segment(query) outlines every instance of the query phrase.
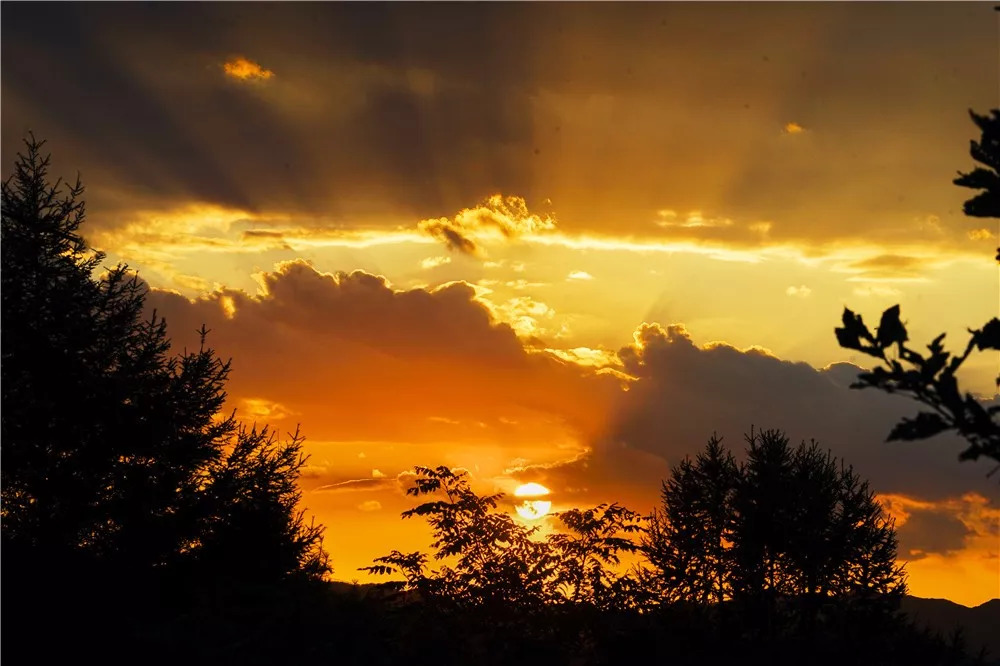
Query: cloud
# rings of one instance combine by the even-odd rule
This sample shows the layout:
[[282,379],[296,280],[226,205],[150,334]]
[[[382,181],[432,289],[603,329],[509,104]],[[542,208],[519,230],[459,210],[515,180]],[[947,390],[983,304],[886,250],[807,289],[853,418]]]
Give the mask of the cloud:
[[593,280],[593,276],[585,271],[573,271],[568,274],[566,279],[569,281],[588,281]]
[[806,128],[798,123],[794,122],[789,122],[784,125],[783,130],[784,134],[799,134],[806,131]]
[[485,251],[480,243],[484,240],[514,240],[523,236],[529,236],[555,229],[556,223],[552,218],[530,213],[524,198],[495,194],[476,207],[463,209],[452,218],[425,219],[418,224],[419,230],[445,243],[446,247],[457,252],[484,257]]
[[367,512],[377,511],[382,509],[382,506],[380,502],[376,500],[369,500],[359,504],[357,508],[362,511]]
[[755,348],[740,350],[723,343],[698,347],[682,325],[643,324],[635,333],[634,342],[618,351],[626,372],[637,379],[629,387],[606,438],[675,462],[680,456],[697,450],[713,431],[727,437],[730,444],[738,447],[742,434],[751,427],[784,429],[794,441],[815,439],[854,466],[881,492],[903,492],[927,498],[943,498],[986,484],[984,465],[956,462],[963,443],[956,437],[944,435],[920,442],[884,443],[889,430],[904,415],[913,416],[918,406],[909,399],[879,392],[848,389],[860,369],[849,364],[836,364],[820,371],[806,364],[784,361]]
[[726,218],[713,218],[704,216],[701,211],[691,211],[684,218],[679,217],[675,211],[667,209],[662,209],[657,212],[658,218],[656,222],[657,226],[665,228],[673,227],[688,228],[699,228],[730,227],[734,224],[733,220]]
[[973,230],[968,231],[968,236],[970,240],[976,241],[987,240],[995,237],[997,234],[986,228],[978,228]]
[[[228,390],[233,401],[263,397],[294,412],[310,438],[322,441],[352,439],[433,442],[445,431],[449,437],[485,438],[503,429],[499,417],[512,419],[547,432],[591,433],[608,411],[601,404],[616,390],[616,380],[593,376],[583,366],[547,353],[529,352],[506,317],[528,335],[553,315],[550,307],[527,297],[514,298],[494,309],[481,299],[476,287],[456,281],[433,288],[395,290],[384,278],[360,271],[349,273],[324,273],[301,261],[290,261],[258,276],[259,292],[253,296],[241,290],[223,289],[190,300],[172,292],[153,290],[146,305],[166,317],[175,348],[197,346],[193,332],[203,323],[211,330],[210,343],[224,355],[235,358]],[[431,415],[462,423],[459,427],[425,421]],[[472,424],[488,423],[486,431]]]
[[243,81],[248,81],[255,80],[264,81],[273,77],[274,73],[270,70],[264,68],[257,63],[240,56],[232,59],[223,64],[223,69],[226,75],[235,79]]
[[966,524],[962,519],[980,496],[970,495],[965,498],[934,502],[922,500],[901,494],[888,494],[877,497],[894,520],[900,542],[900,554],[905,559],[919,559],[932,554],[947,554],[963,549],[967,537],[975,533],[975,529]]
[[790,286],[785,290],[786,295],[794,297],[803,298],[809,297],[812,292],[810,288],[804,285],[798,286]]
[[368,478],[366,479],[352,479],[330,484],[326,484],[313,489],[313,492],[323,492],[327,493],[340,492],[368,491],[392,486],[393,481],[387,481],[381,478]]
[[847,265],[845,270],[856,274],[848,279],[852,281],[873,280],[893,280],[906,281],[923,278],[922,270],[928,266],[928,260],[921,257],[892,254],[883,254],[858,260]]
[[546,335],[547,331],[542,322],[546,320],[552,320],[556,314],[555,310],[543,302],[534,299],[528,296],[521,296],[510,299],[503,303],[490,306],[497,319],[507,323],[522,337],[527,338]]
[[[295,413],[285,406],[276,402],[262,398],[243,398],[240,402],[241,408],[240,412],[243,419],[257,420],[264,422],[272,422],[284,420]],[[225,310],[226,307],[226,301],[222,301],[222,305]]]
[[[818,247],[841,241],[905,243],[913,239],[913,210],[937,215],[946,233],[932,247],[965,248],[971,244],[950,175],[968,163],[968,141],[975,128],[947,102],[965,95],[973,108],[990,106],[988,74],[976,64],[988,61],[990,39],[960,40],[983,30],[981,12],[931,6],[912,12],[866,6],[816,9],[789,18],[784,7],[767,8],[751,20],[707,5],[663,21],[656,6],[630,6],[609,23],[602,12],[577,17],[571,7],[540,5],[491,21],[484,7],[420,13],[402,4],[380,13],[347,5],[311,6],[303,11],[275,11],[256,5],[238,11],[229,5],[104,7],[90,3],[55,16],[26,4],[7,11],[2,29],[7,65],[4,70],[4,165],[9,165],[25,127],[44,133],[67,172],[83,171],[95,224],[113,212],[155,203],[195,200],[252,210],[279,210],[328,217],[344,227],[394,225],[388,220],[437,218],[495,191],[558,202],[562,225],[580,234],[627,238],[650,228],[650,210],[722,210],[716,217],[774,221],[772,241]],[[886,38],[830,59],[790,34],[821,34],[839,19],[871,25]],[[757,129],[784,125],[776,98],[787,108],[808,108],[810,126],[822,127],[825,143],[762,141]],[[561,59],[563,43],[549,38],[557,28],[567,42],[591,44],[598,67],[572,68]],[[744,54],[760,42],[781,44],[786,53],[748,77]],[[241,86],[219,86],[219,76],[244,83],[269,70],[273,95],[246,95]],[[521,34],[527,47],[499,52],[480,46],[501,34]],[[746,246],[761,242],[735,221],[722,243]],[[223,55],[241,53],[253,43],[234,75],[224,74]],[[440,228],[440,236],[457,247],[472,250],[460,230]],[[685,70],[665,80],[658,68],[681,58]],[[954,63],[956,75],[934,82],[941,59]],[[942,84],[951,92],[929,102],[923,91]],[[164,26],[156,35],[132,38],[143,24]],[[432,36],[401,50],[398,45],[411,33]],[[939,36],[931,48],[912,35]],[[735,48],[719,50],[709,46],[727,38]],[[289,33],[299,37],[294,50],[282,41]],[[65,73],[56,80],[48,75],[56,65]],[[30,29],[44,21],[44,35]]]
[[570,349],[545,349],[550,353],[566,360],[572,361],[577,364],[599,368],[609,368],[620,367],[621,364],[617,356],[614,352],[602,349],[596,349],[585,347],[577,347]]
[[451,262],[451,258],[447,256],[436,256],[432,257],[424,258],[420,263],[422,269],[427,270],[445,265]]
[[875,284],[863,287],[854,288],[852,293],[860,297],[866,298],[875,297],[890,299],[897,299],[902,295],[902,291],[893,287]]

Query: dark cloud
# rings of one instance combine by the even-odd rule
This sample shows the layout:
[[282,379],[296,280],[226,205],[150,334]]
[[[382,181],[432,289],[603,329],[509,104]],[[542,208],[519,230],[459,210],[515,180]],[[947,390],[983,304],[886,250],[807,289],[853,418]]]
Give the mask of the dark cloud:
[[966,537],[974,532],[953,512],[933,507],[926,509],[911,509],[912,513],[904,523],[897,528],[900,555],[905,559],[919,559],[933,553],[946,554],[962,550],[965,545]]
[[476,207],[463,209],[452,218],[439,218],[423,220],[418,225],[419,230],[440,240],[451,250],[466,254],[482,255],[486,253],[476,240],[484,235],[501,237],[510,240],[523,236],[555,229],[555,222],[548,216],[543,217],[530,212],[524,199],[517,196],[504,196],[497,194],[486,199]]
[[[966,148],[974,130],[963,109],[994,104],[989,91],[997,73],[988,7],[879,5],[737,6],[527,4],[523,5],[229,4],[70,5],[56,13],[26,2],[5,7],[2,30],[3,82],[3,164],[8,169],[23,132],[30,127],[49,139],[60,163],[84,173],[96,222],[104,224],[113,209],[194,199],[252,210],[296,211],[336,222],[388,225],[439,216],[499,191],[557,203],[566,231],[646,232],[659,208],[709,211],[738,220],[734,228],[684,232],[725,242],[760,243],[754,222],[773,221],[769,240],[926,240],[913,218],[934,213],[967,243],[953,172],[970,164]],[[258,86],[227,78],[221,66],[241,55],[275,73]],[[811,129],[792,138],[781,132],[791,120]]]
[[780,428],[795,441],[815,439],[849,464],[853,464],[877,492],[907,493],[926,498],[952,497],[971,491],[988,494],[987,464],[959,463],[956,456],[964,447],[958,438],[944,435],[918,442],[884,442],[889,430],[904,415],[913,416],[919,405],[906,397],[848,389],[860,369],[845,363],[818,371],[807,364],[782,361],[763,350],[740,350],[722,343],[702,348],[694,344],[682,326],[643,325],[636,333],[636,342],[618,352],[626,371],[639,379],[631,385],[606,437],[608,441],[660,456],[672,464],[685,455],[697,452],[713,432],[725,437],[726,443],[736,451],[743,451],[742,434],[752,428]]

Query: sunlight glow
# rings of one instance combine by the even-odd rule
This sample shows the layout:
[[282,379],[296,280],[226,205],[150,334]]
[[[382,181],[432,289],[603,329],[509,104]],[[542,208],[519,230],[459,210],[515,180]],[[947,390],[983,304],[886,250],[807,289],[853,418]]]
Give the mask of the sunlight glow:
[[548,495],[551,490],[540,484],[532,482],[519,486],[514,493],[516,497],[535,497]]
[[551,501],[540,499],[533,499],[546,496],[550,493],[549,489],[542,485],[534,482],[520,485],[513,494],[517,497],[531,498],[524,501],[519,505],[515,507],[516,512],[525,520],[536,520],[548,514],[551,509]]
[[550,501],[538,500],[529,500],[516,507],[517,514],[526,520],[535,520],[545,516],[550,511],[552,503]]

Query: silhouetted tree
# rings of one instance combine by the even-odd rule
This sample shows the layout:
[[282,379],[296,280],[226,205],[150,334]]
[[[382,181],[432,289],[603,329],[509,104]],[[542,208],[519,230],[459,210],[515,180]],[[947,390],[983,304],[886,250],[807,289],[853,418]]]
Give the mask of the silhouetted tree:
[[[994,317],[978,330],[969,329],[971,336],[963,352],[955,355],[945,350],[943,344],[944,334],[937,336],[927,347],[929,352],[926,356],[907,346],[908,333],[900,318],[899,306],[895,305],[884,311],[874,335],[865,324],[860,316],[845,307],[841,327],[834,330],[841,347],[860,351],[881,361],[883,365],[859,375],[852,388],[877,388],[887,392],[908,395],[931,409],[919,412],[915,418],[905,418],[889,432],[888,441],[924,439],[951,429],[968,441],[969,446],[959,454],[959,460],[975,460],[984,455],[998,463],[989,474],[1000,468],[1000,405],[985,407],[970,394],[959,389],[956,374],[973,350],[1000,350],[1000,320]],[[966,215],[982,217],[1000,217],[1000,110],[994,108],[987,117],[970,111],[970,116],[983,133],[980,142],[972,141],[970,151],[973,158],[985,166],[960,175],[954,182],[960,186],[983,190],[963,205]],[[1000,248],[996,258],[1000,262]]]
[[433,559],[445,562],[438,570],[428,571],[426,554],[393,552],[361,570],[379,574],[402,574],[404,581],[400,586],[430,600],[459,607],[527,610],[538,609],[546,604],[570,602],[601,608],[621,608],[630,606],[635,580],[613,569],[621,563],[621,555],[638,549],[629,536],[639,533],[641,516],[617,504],[602,505],[586,510],[575,509],[555,514],[568,531],[551,534],[546,540],[534,539],[539,527],[525,527],[499,506],[503,493],[481,496],[471,489],[467,472],[442,468],[415,467],[417,478],[407,493],[414,496],[443,492],[444,499],[426,502],[402,513],[403,518],[424,517],[433,529]]
[[378,574],[402,573],[406,581],[406,588],[417,592],[426,598],[458,607],[489,607],[498,610],[508,607],[527,609],[555,600],[552,579],[559,561],[545,542],[532,539],[538,527],[528,528],[518,523],[507,513],[496,509],[503,493],[479,496],[470,487],[467,472],[451,470],[443,465],[433,469],[418,466],[413,487],[407,489],[407,494],[417,496],[442,492],[445,499],[426,502],[402,513],[403,518],[424,517],[433,529],[434,560],[452,562],[431,573],[426,570],[427,557],[419,553],[404,554],[397,551],[374,560],[375,565],[361,569]]
[[986,115],[979,115],[970,109],[970,117],[982,132],[980,141],[971,140],[970,145],[970,153],[973,159],[985,166],[975,168],[967,173],[959,173],[959,177],[952,181],[957,185],[983,191],[964,203],[963,210],[967,216],[1000,218],[1000,109],[993,109]]
[[719,603],[730,599],[745,602],[764,619],[775,612],[779,600],[790,600],[812,613],[827,600],[873,599],[891,609],[905,590],[902,571],[895,563],[896,539],[893,527],[868,487],[850,467],[845,467],[814,443],[793,448],[780,430],[748,434],[746,461],[738,466],[715,436],[693,462],[687,458],[672,470],[671,478],[663,483],[662,506],[653,514],[643,547],[665,601]]
[[733,526],[732,503],[739,471],[731,453],[721,445],[721,439],[713,436],[706,447],[695,459],[685,458],[672,470],[671,477],[662,483],[661,506],[653,511],[643,541],[643,551],[656,573],[649,582],[663,599],[670,601],[685,600],[701,602],[719,602],[731,596],[730,559]]
[[48,183],[49,158],[41,153],[43,143],[31,137],[2,188],[2,415],[2,508],[5,563],[46,564],[57,571],[74,562],[94,562],[121,579],[163,571],[193,571],[217,561],[216,570],[238,571],[236,552],[245,547],[238,560],[255,561],[253,575],[319,574],[328,568],[320,547],[321,528],[303,525],[295,484],[302,461],[300,436],[279,445],[268,431],[240,428],[233,415],[219,418],[229,368],[202,339],[199,349],[172,357],[164,319],[144,314],[146,286],[122,264],[95,280],[93,274],[105,255],[88,249],[78,230],[85,219],[82,184]]
[[616,503],[611,505],[603,504],[588,510],[573,509],[555,514],[567,531],[550,535],[547,540],[558,560],[555,583],[563,596],[570,602],[590,604],[598,608],[626,608],[632,606],[637,582],[633,577],[615,570],[621,563],[621,555],[637,551],[639,547],[631,538],[642,531],[641,516]]
[[866,482],[862,482],[852,468],[839,462],[813,442],[792,448],[787,437],[779,431],[767,430],[747,435],[746,461],[741,465],[732,504],[733,521],[731,573],[734,599],[745,602],[764,622],[773,623],[781,601],[800,609],[799,617],[810,625],[827,601],[856,604],[862,601],[885,611],[895,610],[905,590],[904,572],[896,563],[896,539],[892,520],[887,517]]

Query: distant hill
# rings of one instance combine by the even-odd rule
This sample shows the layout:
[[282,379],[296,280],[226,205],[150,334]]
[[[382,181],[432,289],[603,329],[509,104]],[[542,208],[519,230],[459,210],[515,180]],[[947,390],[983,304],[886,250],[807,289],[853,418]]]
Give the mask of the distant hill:
[[901,609],[916,623],[948,637],[958,628],[962,628],[968,652],[975,655],[981,647],[987,649],[986,662],[990,664],[1000,664],[1000,599],[993,599],[973,608],[969,608],[944,599],[930,599],[908,596],[902,600]]

